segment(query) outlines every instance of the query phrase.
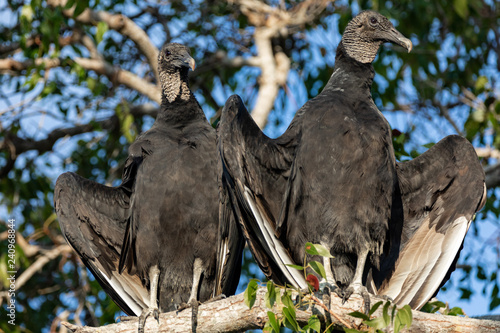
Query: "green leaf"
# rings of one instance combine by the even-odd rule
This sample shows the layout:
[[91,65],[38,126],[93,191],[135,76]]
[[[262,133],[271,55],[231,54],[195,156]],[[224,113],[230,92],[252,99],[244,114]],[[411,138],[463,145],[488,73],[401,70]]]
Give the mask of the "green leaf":
[[276,301],[276,293],[275,286],[273,282],[269,281],[267,284],[267,291],[265,295],[265,303],[267,308],[272,308]]
[[462,308],[458,307],[455,307],[451,308],[447,314],[447,315],[456,316],[461,315],[465,315],[465,314]]
[[391,323],[391,319],[389,315],[388,310],[390,306],[391,303],[388,301],[384,304],[383,313],[383,318],[386,325],[385,327],[386,327]]
[[258,288],[258,284],[256,279],[252,279],[248,284],[248,285],[244,293],[244,299],[245,303],[249,308],[250,309],[252,308],[256,300],[256,296]]
[[355,333],[364,332],[366,331],[361,331],[356,329],[348,328],[344,328],[344,332],[347,333]]
[[308,322],[308,326],[309,328],[315,330],[313,331],[320,332],[321,330],[321,323],[317,316],[316,315],[312,315],[309,319]]
[[290,264],[285,264],[285,265],[293,268],[299,270],[304,270],[304,267],[302,266]]
[[80,15],[85,10],[89,7],[89,1],[87,0],[79,0],[77,1],[76,2],[76,6],[73,15],[73,17],[76,17]]
[[106,22],[100,21],[97,26],[96,37],[95,36],[96,42],[97,44],[101,43],[101,42],[103,39],[103,34],[107,32],[109,28]]
[[307,253],[311,255],[319,255],[324,257],[333,258],[328,249],[327,249],[323,246],[319,244],[313,244],[309,242],[307,242],[305,248]]
[[287,307],[294,308],[294,305],[292,299],[291,301],[291,296],[289,292],[287,291],[285,291],[281,298],[281,300],[284,306]]
[[487,83],[488,83],[488,79],[484,76],[480,76],[476,81],[475,86],[476,93],[478,94],[484,91]]
[[384,318],[385,317],[377,317],[370,320],[367,320],[363,321],[363,323],[375,329],[382,329],[387,327],[388,326],[385,321]]
[[411,309],[409,305],[405,305],[403,308],[399,309],[396,315],[394,322],[394,332],[397,333],[405,326],[410,327],[412,323],[412,313]]
[[[381,305],[383,304],[383,301],[378,301],[380,302],[375,303],[371,308],[369,312],[369,316],[371,316],[380,306]],[[369,318],[369,317],[365,315],[367,318],[368,320]],[[359,316],[358,318],[360,318]]]
[[326,273],[323,265],[320,263],[316,261],[310,261],[309,264],[314,271],[318,274],[324,279],[326,280]]
[[24,5],[21,10],[20,16],[28,22],[32,22],[34,14],[34,12],[31,6],[29,5]]
[[453,6],[455,10],[455,11],[461,18],[465,20],[467,17],[469,13],[468,6],[468,0],[454,0],[453,2]]
[[269,321],[267,322],[266,322],[263,329],[261,330],[266,333],[271,333],[275,332],[271,325]]
[[279,333],[280,331],[280,325],[275,314],[271,311],[268,311],[267,314],[269,319],[269,323],[271,327],[274,332]]
[[[352,312],[348,314],[353,317],[358,318],[365,320],[369,320],[370,318],[369,316],[361,312],[355,311],[356,312]],[[382,303],[381,301],[380,303]]]
[[297,321],[296,320],[295,309],[293,306],[292,308],[288,307],[284,307],[283,310],[283,314],[285,318],[285,326],[295,332],[299,332],[300,331],[300,327]]

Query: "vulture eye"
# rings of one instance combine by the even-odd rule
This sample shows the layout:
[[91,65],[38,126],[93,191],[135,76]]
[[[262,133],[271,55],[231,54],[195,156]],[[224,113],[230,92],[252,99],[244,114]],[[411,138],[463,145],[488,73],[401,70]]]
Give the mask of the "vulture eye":
[[377,19],[374,17],[373,16],[370,20],[371,24],[374,25],[378,23]]

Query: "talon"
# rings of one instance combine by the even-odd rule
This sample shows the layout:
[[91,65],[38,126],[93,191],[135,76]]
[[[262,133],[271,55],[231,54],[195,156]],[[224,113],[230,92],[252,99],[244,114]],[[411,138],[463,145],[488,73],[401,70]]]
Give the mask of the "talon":
[[160,323],[159,318],[159,311],[158,309],[154,309],[153,314],[153,315],[156,320],[159,326]]
[[133,316],[117,316],[115,319],[115,323],[119,321],[118,320],[121,322],[130,321],[137,319],[137,317]]

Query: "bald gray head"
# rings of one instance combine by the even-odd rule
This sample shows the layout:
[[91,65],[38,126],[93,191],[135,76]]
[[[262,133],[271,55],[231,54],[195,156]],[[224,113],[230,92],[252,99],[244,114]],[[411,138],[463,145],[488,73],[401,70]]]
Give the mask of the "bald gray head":
[[188,100],[191,94],[188,83],[188,74],[189,68],[194,70],[195,66],[195,60],[191,57],[189,48],[181,44],[175,43],[167,43],[162,48],[158,56],[158,69],[160,81],[162,89],[162,100],[166,99],[170,104],[179,97],[183,100]]
[[386,42],[390,42],[401,46],[405,48],[410,52],[412,48],[412,44],[410,40],[404,37],[400,32],[395,29],[393,25],[385,16],[373,11],[364,11],[360,13],[349,22],[345,30],[342,38],[342,42],[344,49],[348,56],[362,63],[371,63],[375,58],[380,45]]

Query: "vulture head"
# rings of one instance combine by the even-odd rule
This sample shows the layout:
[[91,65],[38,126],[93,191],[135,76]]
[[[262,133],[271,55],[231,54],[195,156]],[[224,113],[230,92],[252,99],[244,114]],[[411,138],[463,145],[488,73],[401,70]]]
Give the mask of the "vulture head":
[[175,43],[167,43],[162,48],[158,56],[158,71],[163,94],[171,104],[178,96],[186,97],[182,99],[187,99],[190,94],[190,91],[188,87],[188,76],[189,68],[194,70],[195,66],[195,60],[191,57],[189,48],[181,44]]
[[386,42],[390,42],[401,46],[405,48],[410,52],[412,48],[412,42],[401,34],[385,16],[373,11],[364,11],[360,13],[349,22],[345,30],[342,38],[342,42],[344,49],[348,56],[362,63],[370,63],[374,60],[380,45]]

